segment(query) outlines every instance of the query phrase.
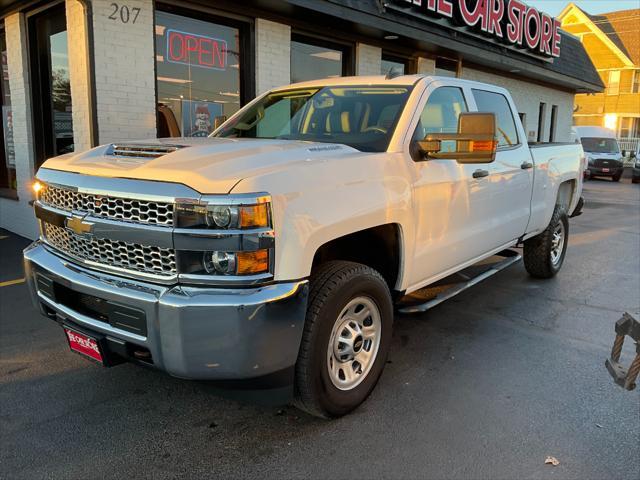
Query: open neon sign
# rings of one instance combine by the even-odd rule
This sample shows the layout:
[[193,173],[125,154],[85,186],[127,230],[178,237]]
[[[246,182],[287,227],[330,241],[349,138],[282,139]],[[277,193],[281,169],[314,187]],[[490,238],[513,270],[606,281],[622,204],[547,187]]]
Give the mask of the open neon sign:
[[537,54],[550,57],[560,57],[560,50],[561,36],[559,31],[561,25],[558,20],[518,0],[394,0],[395,4],[414,7],[428,14],[448,18],[456,24],[479,30],[483,33],[511,45],[525,48]]
[[225,40],[170,29],[166,31],[167,47],[167,58],[168,62],[183,64],[211,69],[222,70],[226,70],[227,58],[227,44]]

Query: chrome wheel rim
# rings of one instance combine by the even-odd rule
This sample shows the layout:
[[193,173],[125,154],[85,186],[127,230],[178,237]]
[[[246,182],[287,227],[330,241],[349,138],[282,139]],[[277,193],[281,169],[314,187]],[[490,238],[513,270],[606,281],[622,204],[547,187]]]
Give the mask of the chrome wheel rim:
[[373,300],[367,297],[355,297],[342,310],[334,323],[329,341],[327,355],[327,366],[330,379],[334,386],[341,390],[350,390],[358,386],[367,376],[375,362],[379,348],[381,335],[381,313]]
[[551,243],[551,260],[553,265],[557,266],[561,260],[564,247],[565,239],[565,230],[563,222],[560,221],[556,226],[553,231]]

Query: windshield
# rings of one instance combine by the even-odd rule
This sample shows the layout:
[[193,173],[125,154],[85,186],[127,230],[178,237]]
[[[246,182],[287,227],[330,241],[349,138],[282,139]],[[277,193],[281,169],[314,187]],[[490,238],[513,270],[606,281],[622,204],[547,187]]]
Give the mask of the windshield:
[[365,152],[385,152],[410,92],[409,87],[370,86],[335,86],[318,88],[296,89],[275,92],[267,95],[254,104],[244,109],[212,136],[221,137],[301,140],[344,144]]
[[583,148],[585,152],[594,153],[619,153],[619,149],[618,144],[616,139],[610,138],[600,138],[588,137],[586,138],[582,138],[581,141]]

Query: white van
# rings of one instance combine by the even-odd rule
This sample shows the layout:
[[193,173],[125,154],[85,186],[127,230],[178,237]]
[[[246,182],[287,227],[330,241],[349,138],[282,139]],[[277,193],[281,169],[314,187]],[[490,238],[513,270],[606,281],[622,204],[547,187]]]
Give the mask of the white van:
[[618,182],[623,174],[623,157],[615,133],[611,130],[606,128],[593,126],[574,126],[572,129],[572,136],[576,143],[581,143],[587,160],[590,177],[611,177],[613,181]]

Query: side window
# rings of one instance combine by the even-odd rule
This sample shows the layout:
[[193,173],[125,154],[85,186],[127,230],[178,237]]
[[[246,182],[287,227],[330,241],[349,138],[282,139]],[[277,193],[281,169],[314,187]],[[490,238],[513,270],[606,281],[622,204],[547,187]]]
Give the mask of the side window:
[[[431,93],[425,106],[420,116],[420,119],[413,138],[414,141],[422,140],[427,135],[431,133],[456,133],[458,129],[458,118],[460,114],[468,111],[462,90],[457,87],[440,87]],[[442,142],[442,151],[451,151],[455,149],[455,142]]]
[[497,122],[498,146],[511,146],[519,144],[519,140],[515,121],[507,98],[501,94],[482,90],[472,89],[477,106],[479,112],[488,112],[495,113]]

